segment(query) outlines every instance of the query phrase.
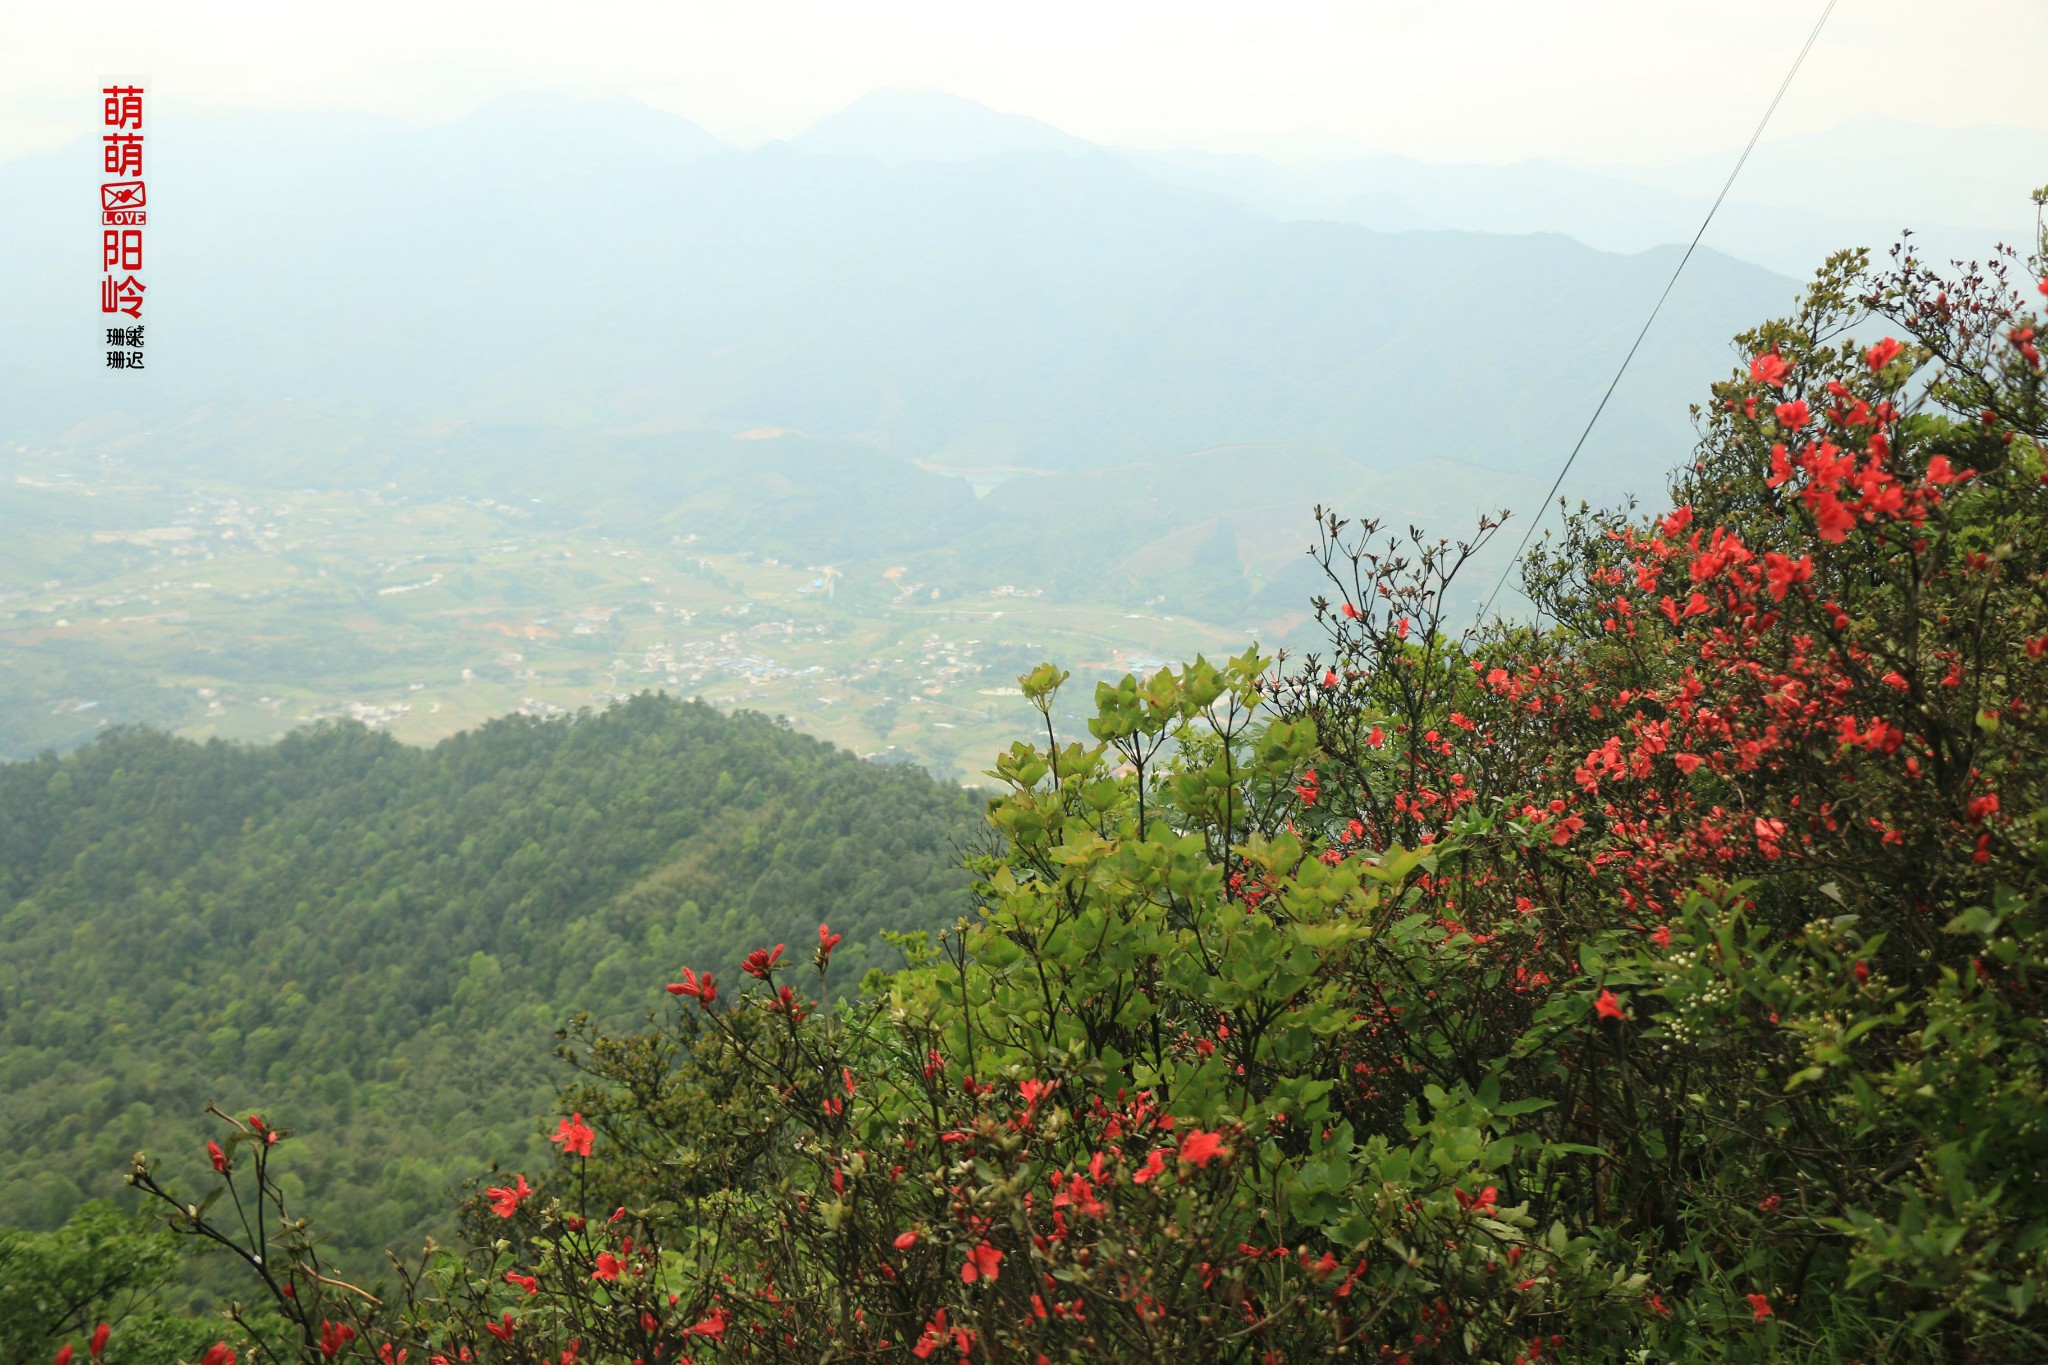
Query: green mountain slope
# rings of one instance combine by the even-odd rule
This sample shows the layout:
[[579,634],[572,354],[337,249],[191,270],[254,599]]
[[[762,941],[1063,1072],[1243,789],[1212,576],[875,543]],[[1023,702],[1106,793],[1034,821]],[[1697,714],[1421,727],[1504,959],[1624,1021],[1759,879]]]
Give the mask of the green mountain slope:
[[648,695],[573,722],[503,719],[424,751],[350,724],[304,730],[271,747],[200,745],[141,730],[121,730],[72,755],[0,767],[0,1222],[51,1227],[82,1200],[118,1190],[128,1156],[144,1143],[175,1167],[203,1160],[197,1115],[205,1102],[271,1111],[304,1133],[289,1168],[311,1198],[365,1250],[417,1237],[447,1182],[535,1149],[552,1090],[552,1034],[575,1010],[623,1021],[641,1014],[685,963],[732,977],[745,950],[782,941],[807,956],[820,919],[847,935],[832,968],[840,985],[893,958],[877,931],[939,923],[960,910],[959,847],[979,830],[974,798],[913,771],[869,765],[764,719]]

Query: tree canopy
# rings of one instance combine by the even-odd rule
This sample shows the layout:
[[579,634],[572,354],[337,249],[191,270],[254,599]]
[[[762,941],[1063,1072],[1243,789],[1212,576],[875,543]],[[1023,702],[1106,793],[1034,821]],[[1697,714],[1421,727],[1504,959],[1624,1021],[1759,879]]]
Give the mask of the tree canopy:
[[351,1262],[374,1270],[383,1249],[447,1230],[446,1191],[490,1162],[536,1153],[556,1030],[578,1011],[618,1027],[645,1013],[647,976],[680,957],[730,971],[753,944],[835,923],[855,966],[897,961],[878,933],[944,923],[966,885],[958,850],[975,835],[977,798],[911,770],[878,768],[754,715],[734,716],[648,694],[599,714],[556,722],[510,717],[423,751],[350,723],[314,728],[267,747],[191,743],[141,729],[112,734],[77,753],[0,767],[0,1204],[11,1223],[53,1230],[85,1199],[117,1194],[131,1153],[167,1142],[196,1154],[209,1101],[245,1110],[285,1106],[316,1138],[287,1166],[290,1183],[330,1209]]

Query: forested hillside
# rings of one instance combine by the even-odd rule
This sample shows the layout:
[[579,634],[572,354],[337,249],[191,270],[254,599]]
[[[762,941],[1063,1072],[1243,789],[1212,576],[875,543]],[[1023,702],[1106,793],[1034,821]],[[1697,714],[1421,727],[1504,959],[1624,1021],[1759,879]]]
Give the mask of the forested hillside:
[[417,1239],[447,1207],[450,1182],[534,1149],[554,1083],[552,1032],[578,1010],[623,1024],[638,1015],[681,961],[736,974],[739,955],[764,940],[802,942],[822,919],[845,933],[843,982],[895,959],[877,931],[946,923],[962,909],[961,849],[977,826],[975,798],[914,771],[870,765],[764,719],[648,695],[572,722],[506,718],[423,751],[348,723],[302,731],[271,747],[199,745],[143,730],[119,731],[70,756],[0,767],[0,1204],[8,1222],[52,1227],[83,1199],[118,1191],[130,1154],[143,1145],[199,1154],[203,1104],[284,1111],[309,1131],[286,1177],[348,1222],[345,1246],[366,1249]]

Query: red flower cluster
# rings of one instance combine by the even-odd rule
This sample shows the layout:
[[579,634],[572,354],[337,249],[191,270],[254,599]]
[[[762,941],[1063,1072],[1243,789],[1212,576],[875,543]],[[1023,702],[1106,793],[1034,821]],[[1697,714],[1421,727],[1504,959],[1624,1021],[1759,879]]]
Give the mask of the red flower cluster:
[[962,1268],[961,1277],[963,1283],[973,1284],[979,1278],[993,1282],[997,1276],[1005,1253],[983,1241],[972,1250]]
[[778,943],[773,950],[757,949],[749,953],[742,963],[743,970],[759,979],[768,980],[779,965],[786,946]]
[[323,1320],[320,1325],[319,1351],[323,1359],[333,1359],[351,1341],[357,1336],[356,1328],[347,1324]]
[[511,1218],[524,1199],[534,1193],[523,1175],[519,1173],[514,1187],[489,1187],[485,1193],[493,1210],[499,1218]]
[[584,1121],[582,1114],[578,1112],[560,1122],[550,1141],[561,1146],[564,1155],[573,1155],[587,1157],[591,1155],[594,1132]]
[[700,976],[689,967],[682,970],[683,981],[668,984],[665,989],[670,995],[691,997],[697,999],[702,1009],[709,1010],[717,998],[718,993],[713,974],[707,970]]

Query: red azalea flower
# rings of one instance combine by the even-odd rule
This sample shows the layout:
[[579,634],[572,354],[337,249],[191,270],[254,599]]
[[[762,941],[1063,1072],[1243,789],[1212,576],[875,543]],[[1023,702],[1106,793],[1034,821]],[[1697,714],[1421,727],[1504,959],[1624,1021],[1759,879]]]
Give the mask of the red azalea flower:
[[1971,471],[1956,471],[1950,460],[1944,455],[1936,454],[1929,459],[1923,481],[1930,485],[1943,485],[1957,481],[1968,476]]
[[821,923],[818,927],[818,934],[821,951],[828,956],[844,938],[842,934],[830,932],[827,924]]
[[973,1249],[962,1269],[961,1276],[963,1283],[973,1284],[978,1278],[993,1281],[998,1277],[999,1267],[1005,1253],[984,1242]]
[[1595,1006],[1596,1014],[1601,1018],[1621,1020],[1627,1017],[1622,1005],[1612,991],[1603,988],[1596,997]]
[[321,1324],[321,1336],[319,1348],[323,1359],[332,1359],[357,1335],[354,1328],[346,1324],[339,1324],[324,1320]]
[[[1887,337],[1866,351],[1864,357],[1870,369],[1874,372],[1881,371],[1895,359],[1903,349],[1903,344],[1893,338]],[[1752,1300],[1762,1297],[1753,1295]]]
[[493,1211],[501,1218],[509,1218],[514,1214],[524,1199],[536,1192],[527,1184],[524,1175],[516,1175],[516,1187],[489,1187],[486,1192]]
[[1753,381],[1781,388],[1791,367],[1777,352],[1773,351],[1755,357],[1750,364],[1750,376]]
[[484,1329],[503,1342],[510,1341],[516,1330],[516,1321],[510,1311],[505,1311],[500,1323],[484,1323]]
[[682,972],[683,981],[668,984],[665,989],[672,995],[693,997],[699,1001],[701,1008],[708,1010],[718,996],[713,974],[707,971],[700,975],[691,969],[685,967]]
[[208,1140],[206,1146],[213,1169],[219,1173],[226,1173],[229,1168],[229,1162],[225,1153],[218,1143],[212,1140]]
[[88,1348],[90,1356],[97,1361],[103,1353],[109,1338],[111,1330],[109,1324],[102,1322],[96,1328],[89,1342]]
[[579,1111],[571,1117],[561,1121],[555,1134],[550,1138],[551,1142],[561,1144],[564,1154],[589,1157],[595,1133],[583,1120]]
[[940,1308],[926,1326],[920,1339],[912,1353],[915,1358],[922,1360],[928,1358],[933,1352],[947,1337],[947,1314],[945,1308]]
[[1833,494],[1824,489],[1808,488],[1806,499],[1813,512],[1817,530],[1822,540],[1831,543],[1841,543],[1856,523],[1855,513]]
[[1498,1188],[1490,1185],[1485,1187],[1476,1195],[1469,1195],[1462,1189],[1454,1187],[1453,1193],[1461,1208],[1478,1213],[1492,1212],[1497,1206]]
[[1192,1129],[1184,1136],[1177,1159],[1204,1169],[1215,1156],[1228,1155],[1220,1133]]
[[618,1281],[622,1264],[617,1256],[609,1252],[603,1252],[597,1256],[592,1278],[603,1281]]
[[1752,1306],[1754,1319],[1760,1321],[1775,1314],[1767,1296],[1761,1293],[1750,1293],[1745,1296]]

